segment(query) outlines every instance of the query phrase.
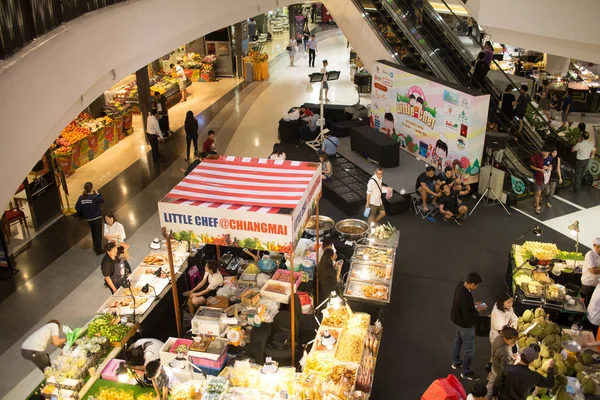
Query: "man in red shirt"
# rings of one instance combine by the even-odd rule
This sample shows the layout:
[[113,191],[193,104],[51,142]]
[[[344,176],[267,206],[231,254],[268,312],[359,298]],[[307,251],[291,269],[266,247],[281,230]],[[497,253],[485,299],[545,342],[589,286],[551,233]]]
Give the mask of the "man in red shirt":
[[305,106],[301,106],[299,110],[300,112],[300,118],[303,119],[308,117],[312,117],[314,114],[311,110],[306,108]]
[[204,141],[203,146],[203,152],[209,154],[217,154],[216,149],[215,137],[215,133],[213,130],[209,130],[208,133],[208,138]]
[[546,146],[544,146],[541,152],[532,156],[530,163],[530,167],[534,172],[534,182],[535,204],[535,214],[541,214],[541,205],[540,207],[541,194],[550,177],[552,168],[552,159],[550,156],[550,149]]

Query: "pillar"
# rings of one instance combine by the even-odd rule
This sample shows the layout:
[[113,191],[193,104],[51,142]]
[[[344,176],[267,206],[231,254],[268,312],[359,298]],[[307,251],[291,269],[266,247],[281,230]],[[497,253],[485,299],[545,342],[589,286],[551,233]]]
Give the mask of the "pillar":
[[570,58],[548,54],[546,56],[546,71],[553,75],[560,75],[568,72],[570,62]]
[[140,109],[142,117],[143,126],[144,132],[147,132],[147,120],[148,114],[151,110],[151,103],[150,84],[149,79],[148,68],[146,64],[145,66],[136,71],[136,77]]
[[[238,78],[243,78],[243,70],[244,66],[243,62],[244,52],[244,31],[243,33],[244,27],[242,22],[239,22],[234,25],[234,38],[235,50],[236,74]],[[246,36],[248,35],[247,30],[247,22],[243,20],[244,24],[245,22]],[[246,45],[247,47],[247,40]]]

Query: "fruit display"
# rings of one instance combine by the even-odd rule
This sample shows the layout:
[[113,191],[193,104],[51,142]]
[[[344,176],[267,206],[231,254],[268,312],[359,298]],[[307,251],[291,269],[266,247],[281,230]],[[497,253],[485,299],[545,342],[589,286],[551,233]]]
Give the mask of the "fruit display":
[[526,257],[534,256],[540,260],[551,260],[556,257],[559,253],[557,246],[553,243],[545,243],[534,241],[528,241],[523,244],[521,248],[524,255]]
[[[550,359],[554,359],[555,386],[550,390],[558,399],[571,400],[572,398],[565,390],[567,383],[567,377],[577,377],[586,393],[591,393],[595,392],[598,380],[594,381],[593,377],[583,371],[586,365],[590,365],[593,360],[592,355],[586,351],[577,356],[569,355],[564,359],[562,343],[573,339],[569,334],[561,334],[561,328],[555,323],[548,320],[546,312],[541,308],[533,310],[526,310],[518,320],[519,337],[517,344],[521,349],[534,344],[540,345],[539,358],[531,363],[528,368],[546,377]],[[547,389],[538,388],[538,395],[544,395],[548,393]],[[534,324],[536,325],[525,334],[524,332]]]
[[88,326],[88,336],[104,336],[111,342],[119,342],[125,337],[130,330],[128,326],[118,323],[119,319],[114,317],[110,314],[105,314],[98,317],[91,322]]
[[100,388],[97,395],[95,396],[96,400],[135,400],[133,390],[128,390],[113,388]]

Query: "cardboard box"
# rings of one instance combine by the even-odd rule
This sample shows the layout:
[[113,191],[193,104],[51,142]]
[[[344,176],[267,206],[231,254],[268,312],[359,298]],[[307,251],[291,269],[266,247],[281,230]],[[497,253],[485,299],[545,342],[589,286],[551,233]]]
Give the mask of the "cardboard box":
[[247,289],[241,296],[241,302],[242,306],[250,307],[254,307],[260,300],[261,295],[259,291],[254,289]]

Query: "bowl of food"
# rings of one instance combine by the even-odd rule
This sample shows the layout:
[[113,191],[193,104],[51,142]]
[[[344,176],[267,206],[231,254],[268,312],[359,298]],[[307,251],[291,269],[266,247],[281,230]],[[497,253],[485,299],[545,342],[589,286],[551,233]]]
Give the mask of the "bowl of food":
[[349,240],[357,240],[365,236],[368,230],[368,224],[364,221],[357,219],[346,219],[338,222],[335,226],[336,231],[343,237]]
[[[326,216],[319,216],[319,234],[324,235],[328,234],[334,226],[335,222],[330,218]],[[305,232],[312,236],[316,236],[316,216],[314,215],[309,218],[309,219],[305,227]]]

